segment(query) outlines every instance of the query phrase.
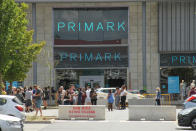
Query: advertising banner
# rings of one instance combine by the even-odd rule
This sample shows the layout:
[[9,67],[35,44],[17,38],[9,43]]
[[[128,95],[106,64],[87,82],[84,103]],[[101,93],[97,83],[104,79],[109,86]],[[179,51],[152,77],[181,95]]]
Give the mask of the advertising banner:
[[169,94],[176,93],[180,93],[179,86],[179,76],[169,76],[168,79],[168,92]]

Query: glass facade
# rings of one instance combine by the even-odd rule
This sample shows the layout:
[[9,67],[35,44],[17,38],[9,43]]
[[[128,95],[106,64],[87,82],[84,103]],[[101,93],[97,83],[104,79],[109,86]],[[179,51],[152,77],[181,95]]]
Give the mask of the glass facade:
[[[176,76],[179,77],[179,81],[180,83],[175,83],[180,85],[180,84],[182,81],[183,79],[186,87],[185,94],[185,98],[189,97],[188,96],[188,94],[190,90],[190,86],[192,82],[192,81],[196,79],[196,69],[195,67],[191,68],[193,67],[177,67],[179,68],[171,67],[165,67],[160,69],[160,80],[161,90],[163,94],[167,94],[168,92],[168,77],[172,76]],[[181,87],[180,89],[180,93],[175,93],[170,96],[172,96],[172,100],[181,100],[180,94],[181,92]]]
[[119,87],[124,84],[127,83],[127,69],[56,69],[56,85],[58,88],[61,84],[62,85],[67,88],[68,88],[70,84],[74,84],[78,86],[79,87],[84,87],[87,85],[91,85],[91,87],[97,87],[95,86],[104,87]]
[[[190,82],[191,84],[192,80],[195,80],[196,78],[196,66],[195,68],[196,62],[196,54],[194,53],[169,53],[165,54],[160,54],[160,80],[161,80],[160,82],[162,89],[163,92],[166,93],[168,92],[168,77],[172,76],[176,76],[179,77],[179,78],[180,83],[183,79],[184,80],[186,84],[186,87],[190,86]],[[187,93],[188,95],[188,92]]]
[[127,78],[128,56],[128,8],[83,8],[59,9],[60,8],[52,10],[54,11],[54,64],[56,80],[55,79],[57,88],[61,85],[68,87],[71,83],[76,85],[78,87],[86,87],[87,84],[93,87],[99,86],[100,87],[119,87],[124,84],[127,84]]

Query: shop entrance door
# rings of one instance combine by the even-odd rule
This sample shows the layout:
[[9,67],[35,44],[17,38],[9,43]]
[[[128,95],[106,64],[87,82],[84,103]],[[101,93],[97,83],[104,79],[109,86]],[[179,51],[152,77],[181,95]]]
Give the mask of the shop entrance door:
[[104,76],[80,76],[79,79],[81,88],[82,87],[87,87],[85,86],[90,85],[92,89],[93,88],[97,86],[104,87]]

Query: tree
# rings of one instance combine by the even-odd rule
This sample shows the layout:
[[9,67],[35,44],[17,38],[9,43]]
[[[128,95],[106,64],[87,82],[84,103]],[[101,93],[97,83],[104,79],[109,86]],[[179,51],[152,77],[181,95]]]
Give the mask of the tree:
[[28,69],[32,66],[32,62],[40,52],[42,48],[45,44],[45,42],[40,42],[42,43],[36,44],[32,43],[32,38],[33,32],[32,30],[28,30],[27,27],[28,22],[26,18],[27,13],[24,11],[27,9],[27,5],[23,3],[17,3],[16,4],[14,0],[0,0],[0,87],[4,86],[3,85],[3,80],[7,80],[11,81],[18,80],[24,80],[28,71]]
[[18,53],[12,56],[12,62],[9,68],[6,72],[4,76],[4,80],[10,82],[10,85],[12,85],[12,82],[15,81],[23,81],[26,77],[26,75],[29,70],[29,69],[32,65],[32,61],[35,60],[36,57],[38,53],[40,53],[41,50],[44,44],[45,43],[40,43],[42,44],[32,44],[28,46],[26,46],[22,49],[18,51]]

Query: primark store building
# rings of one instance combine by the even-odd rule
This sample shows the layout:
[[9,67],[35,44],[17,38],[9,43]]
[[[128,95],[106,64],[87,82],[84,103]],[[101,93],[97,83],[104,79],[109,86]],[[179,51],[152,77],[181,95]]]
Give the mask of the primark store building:
[[16,2],[25,2],[30,6],[27,11],[29,22],[29,29],[34,29],[34,42],[46,41],[46,45],[30,70],[23,85],[29,86],[34,84],[38,84],[42,87],[49,86],[59,87],[61,85],[67,86],[71,83],[75,84],[79,87],[84,87],[89,84],[93,87],[97,86],[104,87],[119,87],[125,83],[129,89],[146,90],[152,94],[159,85],[162,90],[167,92],[168,84],[168,78],[174,76],[178,76],[178,85],[183,79],[189,85],[192,81],[196,79],[196,0],[16,0]]

